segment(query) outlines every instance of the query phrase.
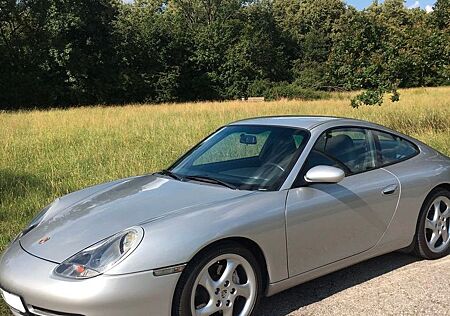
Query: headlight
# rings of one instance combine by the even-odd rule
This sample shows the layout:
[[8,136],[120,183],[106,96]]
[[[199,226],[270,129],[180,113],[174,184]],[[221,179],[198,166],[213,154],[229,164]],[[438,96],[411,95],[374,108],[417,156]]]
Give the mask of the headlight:
[[92,246],[80,252],[62,263],[55,269],[54,273],[59,276],[75,279],[85,279],[94,277],[104,273],[116,265],[123,260],[135,250],[142,240],[144,233],[143,229],[140,227],[133,227],[115,235]]

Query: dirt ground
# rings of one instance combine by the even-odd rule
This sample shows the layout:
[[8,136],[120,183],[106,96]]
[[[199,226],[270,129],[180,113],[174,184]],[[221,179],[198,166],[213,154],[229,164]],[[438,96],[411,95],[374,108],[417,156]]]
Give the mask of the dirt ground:
[[414,257],[399,253],[392,253],[359,264],[309,282],[286,291],[272,297],[263,299],[258,315],[284,316],[317,315],[323,316],[330,315],[450,315],[450,256],[440,260],[434,261],[419,260]]

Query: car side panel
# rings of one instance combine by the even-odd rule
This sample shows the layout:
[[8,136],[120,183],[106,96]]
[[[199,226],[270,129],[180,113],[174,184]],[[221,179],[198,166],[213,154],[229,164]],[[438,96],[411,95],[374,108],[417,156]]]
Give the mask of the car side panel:
[[294,276],[363,252],[375,246],[384,234],[395,212],[398,203],[399,189],[388,195],[381,194],[385,188],[394,186],[398,188],[399,184],[396,178],[385,170],[378,169],[361,174],[354,175],[346,178],[338,184],[313,184],[309,186],[290,190],[287,202],[287,228],[289,267],[289,275]]
[[144,225],[145,235],[141,245],[129,258],[108,272],[109,275],[114,275],[160,268],[188,262],[202,249],[216,241],[227,238],[236,237],[248,238],[258,244],[265,256],[270,282],[276,282],[288,278],[285,227],[285,219],[284,214],[287,191],[278,191],[276,192],[259,192],[229,201],[227,203],[196,210],[188,210]]
[[[443,184],[450,184],[450,159],[438,153],[426,145],[411,138],[405,137],[419,145],[421,152],[419,155],[406,161],[383,168],[391,173],[398,178],[401,184],[400,198],[398,207],[385,233],[376,246],[364,252],[301,274],[279,282],[274,282],[269,285],[267,295],[270,296],[297,285],[349,266],[365,260],[410,246],[415,234],[416,226],[420,209],[427,195],[436,187]],[[322,130],[330,126],[321,126]],[[386,131],[391,132],[387,128]]]
[[415,234],[417,222],[420,210],[427,196],[433,188],[445,183],[450,184],[450,160],[447,159],[429,148],[423,147],[421,154],[409,160],[383,168],[397,176],[401,184],[401,197],[397,211],[388,230],[383,238],[380,242],[381,246],[388,244],[394,244],[401,248],[409,246],[413,240]]

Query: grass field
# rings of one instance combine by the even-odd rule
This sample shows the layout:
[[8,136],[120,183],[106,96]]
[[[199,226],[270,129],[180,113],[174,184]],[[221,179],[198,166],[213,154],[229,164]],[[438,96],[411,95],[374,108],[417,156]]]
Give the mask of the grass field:
[[[166,167],[190,147],[220,126],[234,120],[257,116],[291,114],[329,115],[359,118],[382,124],[417,138],[450,156],[450,87],[440,88],[420,88],[401,91],[401,100],[397,104],[386,101],[382,107],[367,107],[352,109],[349,105],[350,94],[335,94],[333,99],[317,101],[284,101],[260,103],[229,102],[152,105],[132,105],[121,107],[89,107],[65,110],[38,111],[0,114],[0,252],[8,243],[41,208],[59,196],[86,186],[118,178],[147,173]],[[6,309],[0,304],[0,315],[7,315]]]

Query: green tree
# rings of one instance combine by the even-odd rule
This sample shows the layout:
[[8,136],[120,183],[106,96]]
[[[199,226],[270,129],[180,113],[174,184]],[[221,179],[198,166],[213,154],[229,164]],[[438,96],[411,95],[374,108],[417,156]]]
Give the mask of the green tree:
[[303,87],[314,88],[320,88],[328,85],[325,76],[327,72],[327,60],[332,47],[331,32],[336,22],[346,10],[345,2],[339,0],[274,0],[275,16],[278,23],[285,34],[289,34],[291,41],[295,45],[292,51],[292,68],[297,84]]
[[450,0],[437,0],[433,8],[432,16],[435,23],[439,29],[444,30],[450,31]]
[[46,4],[33,1],[0,0],[0,104],[7,108],[19,106],[31,106],[49,101],[49,98],[47,94],[48,84],[45,72],[45,64],[47,48],[48,35],[45,31],[45,19],[46,15],[41,13],[41,8],[46,8]]
[[437,59],[441,62],[436,67],[439,74],[438,78],[440,79],[434,84],[450,84],[450,13],[450,0],[437,0],[433,8],[434,10],[431,14],[431,21],[437,30],[433,34],[436,39],[435,42],[439,42],[439,49],[434,50],[430,49],[430,54],[434,54],[439,55]]
[[387,0],[381,4],[375,3],[366,10],[361,12],[350,8],[335,25],[332,37],[333,43],[329,61],[329,80],[335,85],[350,89],[369,89],[368,93],[358,100],[364,103],[381,104],[384,92],[394,91],[394,99],[398,98],[395,87],[403,87],[424,86],[442,83],[444,79],[441,73],[445,63],[445,41],[443,36],[430,24],[430,16],[421,9],[406,9],[402,0]]
[[50,45],[49,51],[48,66],[51,72],[58,74],[57,81],[65,83],[60,92],[62,97],[71,103],[78,104],[90,104],[120,101],[120,96],[117,92],[117,77],[116,70],[117,58],[114,47],[113,34],[113,23],[117,16],[119,3],[113,0],[47,0],[50,5],[47,11],[48,19],[45,25],[45,29],[49,35]]
[[131,4],[121,7],[120,13],[114,25],[114,37],[116,41],[116,48],[119,59],[118,63],[120,88],[123,99],[129,102],[150,102],[177,101],[179,97],[178,89],[183,63],[183,47],[182,43],[177,35],[176,24],[167,8],[167,2],[154,0],[139,0]]
[[367,92],[355,99],[354,104],[379,104],[385,92],[393,92],[393,98],[397,100],[396,87],[408,87],[450,84],[450,0],[437,0],[433,12],[429,14],[420,9],[407,9],[402,0],[375,1],[367,10],[359,11],[340,0],[139,0],[127,4],[120,0],[0,0],[0,106],[4,108],[66,106],[84,104],[110,104],[132,102],[163,102],[238,98],[251,94],[262,94],[271,98],[284,97],[296,97],[314,98],[324,96],[311,90],[345,89],[350,90],[361,89]]
[[271,3],[268,0],[248,5],[242,9],[239,18],[236,22],[236,39],[229,44],[225,54],[225,61],[219,68],[220,80],[225,88],[224,95],[227,98],[236,98],[248,95],[248,88],[254,81],[265,80],[271,82],[277,82],[291,79],[289,67],[289,61],[285,50],[285,46],[281,37],[281,33],[277,26],[273,15]]
[[25,0],[13,1],[7,0],[1,2],[1,11],[3,15],[0,21],[0,32],[2,36],[1,48],[2,56],[7,56],[2,61],[2,72],[0,80],[0,87],[5,93],[0,102],[9,106],[62,105],[87,104],[114,102],[117,76],[114,74],[116,58],[111,38],[113,21],[117,12],[118,3],[114,1],[98,0]]

